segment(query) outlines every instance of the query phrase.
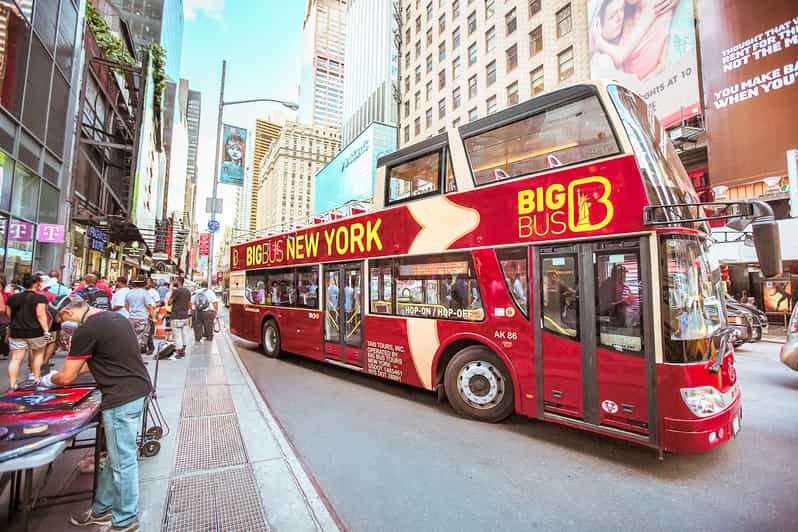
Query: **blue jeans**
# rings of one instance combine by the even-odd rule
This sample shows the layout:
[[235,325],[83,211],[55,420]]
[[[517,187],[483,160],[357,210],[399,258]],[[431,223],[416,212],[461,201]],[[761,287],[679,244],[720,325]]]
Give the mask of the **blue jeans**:
[[119,527],[126,526],[137,517],[138,511],[139,487],[137,434],[140,430],[144,401],[143,397],[117,407],[102,411],[108,459],[99,477],[96,495],[92,509],[96,513],[102,513],[112,508],[112,524]]

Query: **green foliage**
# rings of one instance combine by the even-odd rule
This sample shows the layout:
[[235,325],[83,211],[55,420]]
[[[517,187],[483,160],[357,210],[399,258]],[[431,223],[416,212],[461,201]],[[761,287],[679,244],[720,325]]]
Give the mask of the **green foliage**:
[[166,51],[157,44],[153,44],[150,48],[150,57],[152,62],[154,91],[153,96],[153,108],[156,126],[161,125],[162,113],[162,102],[165,85],[166,75],[165,76]]
[[88,26],[93,35],[98,46],[107,60],[114,62],[127,67],[133,67],[138,64],[119,38],[114,35],[106,22],[89,1],[86,1],[86,13]]

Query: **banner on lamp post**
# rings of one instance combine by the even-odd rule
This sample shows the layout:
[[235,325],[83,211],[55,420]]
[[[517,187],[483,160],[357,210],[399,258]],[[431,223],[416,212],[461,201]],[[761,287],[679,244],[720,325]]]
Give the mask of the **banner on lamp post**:
[[209,256],[210,252],[210,233],[204,232],[200,234],[199,243],[199,254],[202,258],[202,256]]
[[247,129],[241,128],[226,124],[223,127],[223,137],[222,142],[223,156],[221,165],[219,182],[223,184],[230,184],[243,187],[244,181],[246,154],[246,149]]

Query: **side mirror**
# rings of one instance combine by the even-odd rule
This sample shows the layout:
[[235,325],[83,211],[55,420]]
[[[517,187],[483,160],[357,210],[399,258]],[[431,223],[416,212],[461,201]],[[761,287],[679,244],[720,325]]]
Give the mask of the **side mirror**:
[[782,260],[780,242],[779,228],[775,219],[754,221],[752,225],[754,244],[762,275],[767,278],[781,275],[782,271]]

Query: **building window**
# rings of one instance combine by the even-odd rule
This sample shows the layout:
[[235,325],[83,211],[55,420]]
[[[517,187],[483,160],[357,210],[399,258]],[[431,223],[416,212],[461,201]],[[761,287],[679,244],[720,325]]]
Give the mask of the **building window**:
[[475,64],[477,60],[477,43],[473,43],[469,46],[468,51],[468,62],[469,66]]
[[415,82],[418,83],[420,82],[421,76],[421,66],[419,65],[418,64],[415,68]]
[[440,43],[438,48],[439,58],[439,62],[443,62],[446,58],[446,54],[445,41]]
[[414,110],[418,110],[420,103],[420,91],[416,91],[414,95]]
[[407,52],[405,55],[405,68],[408,69],[410,68],[411,58],[410,52]]
[[432,82],[431,80],[426,83],[425,92],[425,101],[429,101],[431,97],[432,91]]
[[531,17],[538,13],[541,9],[541,5],[542,1],[540,0],[529,0],[529,17]]
[[468,17],[468,33],[469,35],[473,34],[476,30],[476,13],[475,11],[471,13],[470,13]]
[[505,15],[506,35],[510,35],[517,29],[517,25],[516,8],[514,8]]
[[497,103],[497,99],[495,95],[490,97],[486,100],[486,106],[487,114],[491,114],[495,112],[496,110]]
[[415,23],[415,28],[416,34],[420,33],[421,29],[421,18],[420,16],[416,18]]
[[431,127],[433,114],[432,108],[428,108],[425,113],[425,126],[427,129]]
[[426,61],[426,72],[429,73],[432,71],[433,67],[433,58],[432,54],[431,54],[427,56]]
[[414,135],[419,135],[421,130],[421,123],[420,118],[416,117],[414,121]]
[[408,77],[405,77],[405,91],[409,91],[410,89],[410,76],[406,76]]
[[404,129],[404,141],[405,143],[409,142],[410,138],[410,128],[409,126],[405,126]]
[[457,78],[459,76],[460,72],[460,57],[458,56],[453,60],[452,65],[452,78],[453,80]]
[[452,43],[453,49],[455,49],[459,47],[460,43],[460,28],[458,27],[453,31],[452,36]]
[[558,38],[564,36],[572,31],[572,21],[571,4],[569,3],[556,13],[557,34]]
[[516,105],[519,101],[518,82],[514,82],[507,87],[507,105]]
[[443,34],[445,32],[446,28],[446,19],[445,14],[442,14],[439,18],[438,24],[439,34]]
[[539,25],[529,33],[529,38],[530,56],[533,56],[542,51],[543,47],[542,31],[542,27],[543,26]]
[[404,102],[404,116],[405,118],[409,118],[410,112],[410,102],[409,100]]
[[431,21],[432,20],[433,8],[433,4],[431,1],[427,4],[426,9],[426,16],[427,22]]
[[458,0],[453,0],[452,5],[452,16],[453,20],[459,17],[460,15],[460,1]]
[[443,89],[445,87],[446,83],[446,78],[445,69],[440,71],[438,76],[439,80],[439,89]]
[[545,91],[544,83],[544,75],[543,66],[541,65],[532,71],[530,75],[531,85],[531,91],[532,97]]
[[468,81],[468,94],[469,98],[472,98],[476,96],[477,92],[477,76],[476,74],[472,76],[471,76]]
[[411,30],[412,29],[408,28],[405,33],[405,44],[408,45],[410,44],[411,36]]
[[433,37],[433,33],[432,28],[429,28],[426,33],[426,43],[427,47],[432,45]]
[[494,15],[495,11],[495,0],[485,0],[485,5],[486,19],[488,19]]
[[446,110],[445,99],[441,99],[438,103],[438,118],[442,120],[445,116]]
[[517,45],[513,44],[511,47],[506,50],[506,71],[509,72],[513,70],[517,67],[518,63],[517,50]]
[[496,60],[492,60],[486,67],[486,86],[492,85],[496,80]]
[[558,62],[559,80],[562,81],[571,77],[574,72],[574,62],[573,47],[570,47],[558,54]]
[[478,117],[478,112],[477,107],[472,107],[468,112],[468,117],[469,121],[475,121]]
[[493,26],[489,29],[488,29],[485,35],[486,52],[491,52],[495,47],[495,26]]
[[415,44],[415,58],[417,59],[420,57],[421,53],[421,42],[419,41],[418,40]]
[[452,95],[452,106],[453,110],[455,110],[459,108],[461,104],[461,92],[459,87],[458,87],[453,90]]

